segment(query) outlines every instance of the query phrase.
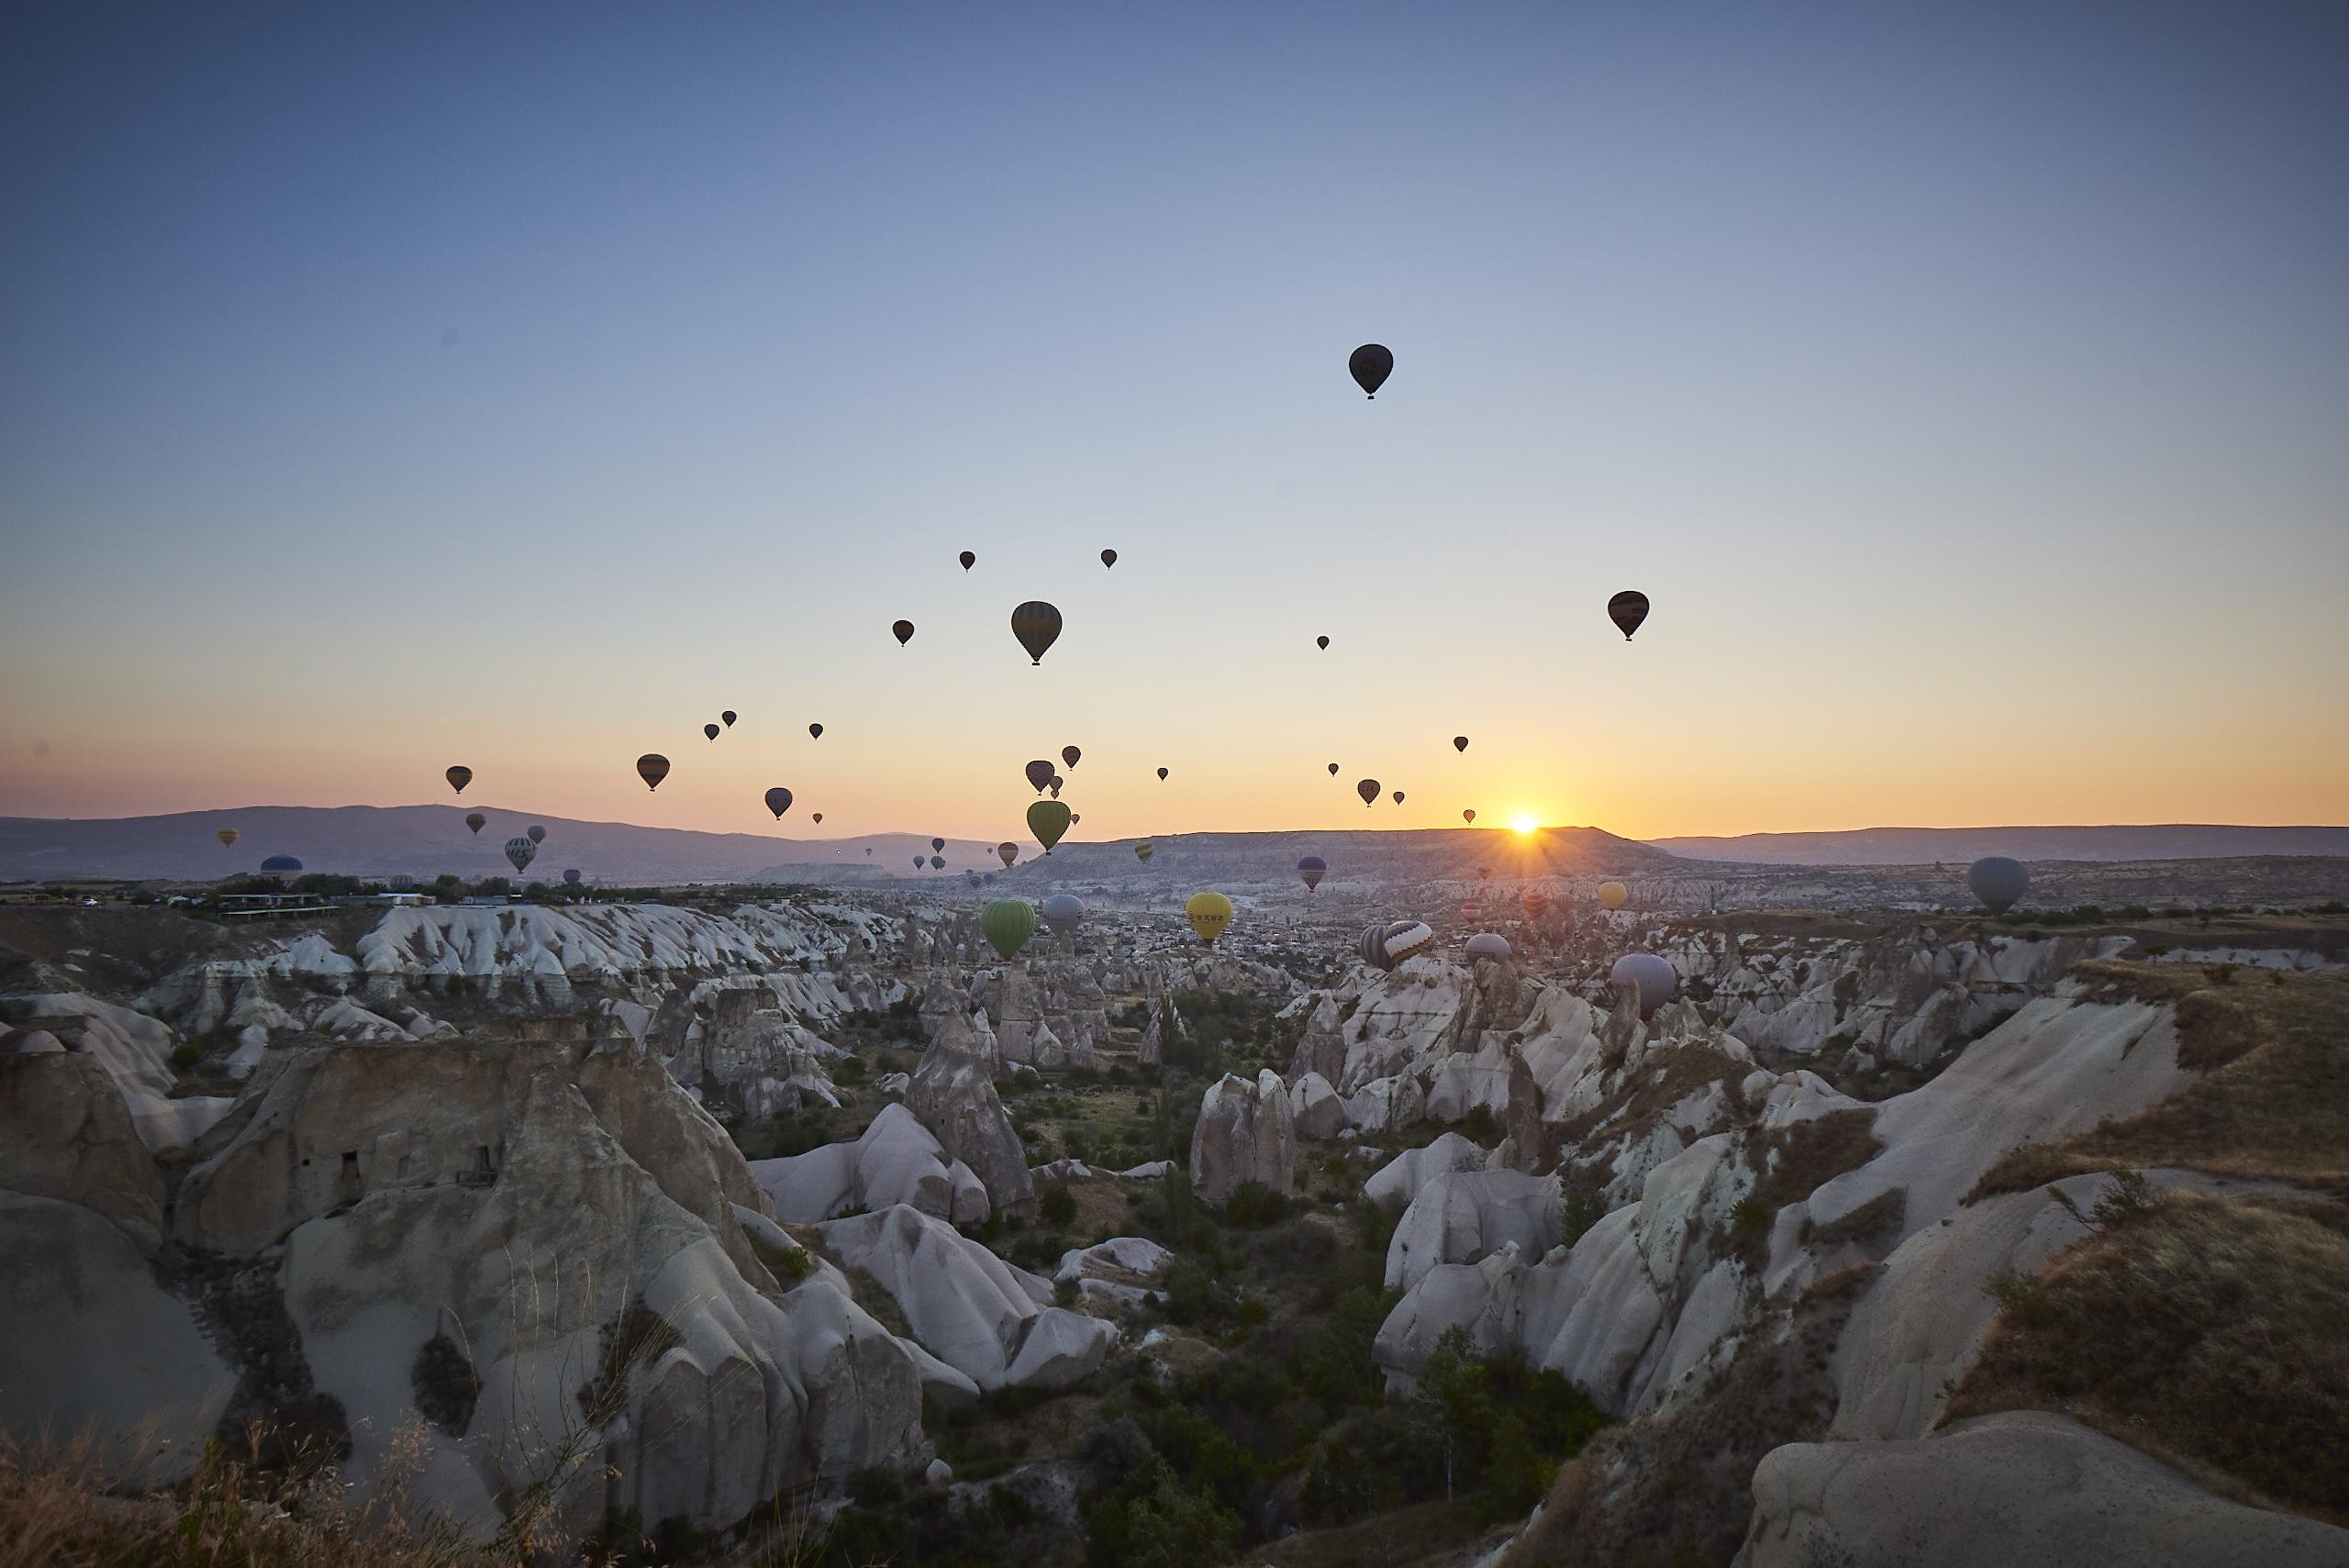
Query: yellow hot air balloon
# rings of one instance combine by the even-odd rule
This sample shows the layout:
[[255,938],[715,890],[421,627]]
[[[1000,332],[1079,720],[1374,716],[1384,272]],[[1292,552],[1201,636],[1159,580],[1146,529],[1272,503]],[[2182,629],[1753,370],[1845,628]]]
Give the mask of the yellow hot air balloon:
[[1604,907],[1611,911],[1620,909],[1627,903],[1629,895],[1628,888],[1620,881],[1609,881],[1600,884],[1597,891],[1598,898]]
[[233,846],[239,837],[239,830],[232,828],[218,828],[217,835],[224,847]]
[[1228,929],[1233,917],[1233,906],[1227,896],[1219,893],[1203,891],[1193,895],[1186,902],[1186,912],[1192,929],[1205,942],[1211,943]]

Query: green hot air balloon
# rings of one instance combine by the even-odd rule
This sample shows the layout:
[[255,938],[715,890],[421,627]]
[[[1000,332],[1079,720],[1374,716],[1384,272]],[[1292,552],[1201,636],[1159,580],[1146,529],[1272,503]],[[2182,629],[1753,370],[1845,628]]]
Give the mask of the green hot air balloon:
[[1025,817],[1034,838],[1044,846],[1047,855],[1063,838],[1070,826],[1071,809],[1066,804],[1051,800],[1041,800],[1030,803]]
[[1008,961],[1015,957],[1034,934],[1038,918],[1035,907],[1024,900],[1006,899],[990,902],[982,912],[980,922],[982,934],[1001,958]]
[[1154,852],[1154,847],[1149,840],[1138,840],[1133,848],[1138,861],[1147,864]]
[[1054,606],[1043,601],[1027,601],[1018,606],[1011,615],[1011,627],[1016,638],[1031,657],[1031,664],[1040,665],[1043,655],[1054,643],[1061,634],[1063,624],[1062,615]]

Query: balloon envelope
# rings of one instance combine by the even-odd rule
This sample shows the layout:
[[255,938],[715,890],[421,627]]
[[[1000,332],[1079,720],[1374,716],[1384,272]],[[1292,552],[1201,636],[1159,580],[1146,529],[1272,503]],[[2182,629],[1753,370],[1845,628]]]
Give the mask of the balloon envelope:
[[915,631],[914,624],[910,620],[899,619],[892,624],[892,633],[902,647],[908,643]]
[[965,550],[960,552],[958,559],[963,569],[967,572],[974,566],[976,559],[973,551]]
[[1069,893],[1057,893],[1046,898],[1040,906],[1041,916],[1056,930],[1072,930],[1081,922],[1085,909],[1080,898]]
[[1605,908],[1611,911],[1620,909],[1628,902],[1629,891],[1626,885],[1619,881],[1609,881],[1601,884],[1597,890],[1598,899]]
[[777,785],[765,790],[763,797],[764,804],[778,820],[789,808],[795,797],[788,788]]
[[1464,735],[1455,737],[1452,740],[1457,752],[1464,752],[1469,743],[1468,738]]
[[1463,817],[1465,823],[1473,825],[1477,813],[1472,808],[1465,808],[1463,812]]
[[1470,938],[1465,946],[1466,956],[1473,962],[1507,960],[1511,954],[1511,948],[1506,939],[1495,932],[1483,932]]
[[301,872],[303,864],[297,857],[282,854],[267,857],[261,864],[260,870],[266,873]]
[[996,846],[996,851],[1005,867],[1009,868],[1016,860],[1019,852],[1016,843],[1009,841],[1003,841]]
[[1435,939],[1433,931],[1424,922],[1400,920],[1374,924],[1365,930],[1358,946],[1358,951],[1364,961],[1384,971],[1391,971],[1402,962],[1431,946]]
[[1139,862],[1147,863],[1154,852],[1154,847],[1149,840],[1136,841],[1134,851]]
[[1381,344],[1368,343],[1357,348],[1349,358],[1348,366],[1351,374],[1366,395],[1373,397],[1392,373],[1394,361],[1392,352]]
[[1406,797],[1404,792],[1399,790],[1393,792],[1392,799],[1398,806],[1404,802]]
[[822,723],[810,723],[808,729],[812,739],[820,739],[824,728]]
[[1118,552],[1113,549],[1104,549],[1100,553],[1100,558],[1105,568],[1113,568],[1118,559]]
[[240,835],[239,830],[232,828],[217,829],[217,836],[224,847],[233,846]]
[[1054,776],[1054,770],[1049,761],[1039,759],[1027,763],[1024,771],[1027,780],[1040,795],[1050,786]]
[[1315,889],[1326,874],[1327,868],[1325,860],[1317,855],[1308,855],[1298,860],[1297,869],[1301,878],[1309,890]]
[[1073,744],[1062,748],[1061,754],[1064,766],[1073,771],[1081,759],[1081,750]]
[[823,819],[823,814],[820,812],[812,813],[811,820],[817,824],[820,824]]
[[637,759],[636,770],[650,790],[657,790],[658,785],[669,773],[671,766],[668,759],[663,755],[648,753]]
[[473,834],[478,835],[486,822],[486,817],[483,814],[476,812],[468,814],[464,819],[465,823]]
[[943,856],[935,854],[931,856],[929,863],[933,870],[944,870],[945,862]]
[[518,873],[523,871],[537,853],[538,845],[526,836],[518,836],[507,840],[504,849],[505,855],[513,865]]
[[2021,897],[2029,887],[2030,873],[2021,862],[2009,857],[1993,856],[1977,859],[1967,870],[1968,887],[1984,905],[1994,911],[2003,911]]
[[1655,955],[1644,953],[1631,953],[1619,958],[1609,973],[1610,988],[1629,982],[1636,986],[1640,1009],[1643,1018],[1650,1017],[1656,1008],[1671,999],[1677,987],[1677,974],[1668,962]]
[[720,718],[722,723],[727,727],[730,728],[737,722],[738,715],[734,710],[726,710],[721,712]]
[[946,841],[941,838],[933,838],[931,841],[932,851],[942,851]]
[[526,829],[526,836],[535,844],[542,844],[547,835],[547,830],[543,826],[533,824]]
[[562,873],[562,881],[568,885],[578,885],[582,880],[582,872],[576,868],[566,868]]
[[1647,617],[1650,607],[1647,595],[1636,591],[1622,591],[1611,596],[1607,606],[1609,617],[1623,633],[1627,641]]
[[1333,762],[1328,764],[1328,772],[1333,777],[1337,775],[1341,770],[1340,763]]
[[473,778],[473,770],[463,765],[452,765],[446,770],[445,776],[455,793],[461,794]]
[[1204,891],[1192,895],[1186,904],[1186,917],[1195,932],[1206,942],[1211,943],[1228,929],[1233,917],[1233,906],[1227,896],[1219,893]]
[[1169,770],[1163,766],[1156,769],[1156,775],[1163,783],[1169,775]]
[[720,726],[713,722],[705,725],[704,731],[707,739],[714,741],[720,732]]
[[1030,653],[1032,664],[1040,665],[1041,657],[1055,642],[1063,628],[1063,617],[1055,606],[1044,601],[1027,601],[1016,607],[1011,616],[1011,628],[1023,649]]
[[1378,780],[1366,778],[1357,782],[1356,790],[1366,807],[1373,805],[1380,793],[1380,785]]
[[1317,646],[1319,650],[1326,651],[1330,639],[1325,635],[1320,635],[1316,638]]
[[1040,800],[1030,804],[1027,810],[1026,818],[1031,833],[1044,847],[1048,855],[1064,835],[1070,824],[1071,812],[1069,806],[1058,801]]
[[1035,908],[1024,900],[1007,899],[990,902],[982,912],[980,923],[982,934],[1002,959],[1008,960],[1014,957],[1033,935],[1037,923]]

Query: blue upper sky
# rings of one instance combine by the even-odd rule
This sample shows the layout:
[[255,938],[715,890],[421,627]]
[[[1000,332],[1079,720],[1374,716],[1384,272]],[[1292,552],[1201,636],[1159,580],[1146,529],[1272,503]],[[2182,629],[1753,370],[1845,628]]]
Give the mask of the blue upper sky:
[[[2349,6],[1550,6],[18,7],[0,58],[0,811],[82,815],[251,802],[429,799],[453,760],[510,806],[709,827],[758,826],[758,791],[785,782],[840,830],[1007,831],[1028,796],[1019,763],[1077,741],[1095,774],[1083,837],[1197,827],[1447,824],[1464,805],[1652,834],[2000,820],[2343,820],[2349,803]],[[1036,672],[1004,624],[1025,597],[1059,602],[1070,631]],[[1366,405],[1342,368],[1361,340],[1395,349],[1395,380]],[[1630,650],[1599,613],[1627,585],[1658,606]],[[1406,809],[1365,813],[1345,785],[1366,773],[1412,791]],[[648,800],[629,766],[644,749],[677,757],[676,780]],[[724,706],[748,726],[703,754],[698,725]]]

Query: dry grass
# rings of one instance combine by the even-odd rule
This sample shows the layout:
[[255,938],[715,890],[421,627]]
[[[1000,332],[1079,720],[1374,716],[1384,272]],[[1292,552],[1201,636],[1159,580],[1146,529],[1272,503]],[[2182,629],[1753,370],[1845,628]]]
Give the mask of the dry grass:
[[2349,1213],[2330,1206],[2174,1193],[2135,1217],[2102,1229],[2057,1259],[2038,1281],[2014,1287],[1978,1361],[1947,1407],[1944,1422],[2013,1408],[2056,1408],[2233,1492],[2349,1522]]
[[1469,1545],[1475,1528],[1471,1503],[1447,1504],[1438,1500],[1385,1512],[1348,1526],[1298,1531],[1276,1540],[1244,1550],[1233,1562],[1251,1565],[1266,1564],[1278,1568],[1403,1568],[1424,1563],[1450,1564],[1471,1561],[1515,1527],[1497,1527],[1473,1551]]
[[2203,1073],[2183,1091],[2124,1121],[2108,1122],[2065,1140],[2013,1151],[1985,1174],[1968,1199],[2037,1186],[2062,1177],[2116,1167],[2187,1167],[2222,1176],[2282,1180],[2349,1196],[2349,976],[2277,973],[2242,966],[2104,962],[2082,963],[2074,972],[2099,999],[2164,1001],[2176,1007],[2180,1062]]

